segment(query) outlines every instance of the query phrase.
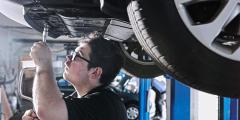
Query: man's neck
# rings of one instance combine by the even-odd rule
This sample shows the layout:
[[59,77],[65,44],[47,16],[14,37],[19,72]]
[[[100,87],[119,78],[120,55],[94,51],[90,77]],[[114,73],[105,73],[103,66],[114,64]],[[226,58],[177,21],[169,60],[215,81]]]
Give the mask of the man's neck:
[[75,89],[76,89],[78,94],[78,98],[79,98],[87,94],[88,92],[97,87],[101,85],[92,86],[88,86],[86,85],[83,87],[75,87]]
[[91,89],[92,88],[84,87],[78,87],[74,88],[76,89],[78,94],[78,98],[80,98],[82,96],[86,95]]

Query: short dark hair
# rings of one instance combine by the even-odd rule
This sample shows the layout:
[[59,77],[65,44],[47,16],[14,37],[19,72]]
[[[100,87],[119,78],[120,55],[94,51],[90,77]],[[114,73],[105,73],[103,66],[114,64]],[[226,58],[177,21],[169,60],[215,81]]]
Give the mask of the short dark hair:
[[113,80],[117,75],[122,67],[124,62],[123,58],[120,52],[120,50],[117,44],[117,42],[109,40],[104,39],[101,35],[97,35],[99,36],[91,37],[87,37],[80,41],[78,42],[81,43],[87,43],[89,46],[91,50],[90,55],[89,54],[91,63],[89,63],[88,67],[89,69],[95,67],[101,67],[103,72],[100,78],[100,83],[104,86],[108,86]]

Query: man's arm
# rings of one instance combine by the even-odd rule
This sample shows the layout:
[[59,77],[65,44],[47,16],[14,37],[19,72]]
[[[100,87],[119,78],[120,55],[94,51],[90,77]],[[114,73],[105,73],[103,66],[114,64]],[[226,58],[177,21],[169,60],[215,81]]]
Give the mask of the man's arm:
[[37,42],[39,43],[34,43],[33,48],[32,46],[30,55],[32,58],[36,66],[36,72],[34,81],[33,86],[33,102],[36,112],[37,116],[42,120],[65,120],[68,118],[67,115],[67,110],[65,102],[62,98],[61,92],[60,91],[54,78],[52,64],[51,56],[51,52],[45,43],[41,42]]

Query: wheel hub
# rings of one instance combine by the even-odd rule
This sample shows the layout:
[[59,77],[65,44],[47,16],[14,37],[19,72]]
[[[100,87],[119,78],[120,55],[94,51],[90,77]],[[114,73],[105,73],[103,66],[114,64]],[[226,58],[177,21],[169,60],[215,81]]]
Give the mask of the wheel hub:
[[127,115],[128,119],[133,119],[131,120],[137,119],[139,112],[137,108],[133,107],[129,107],[127,110]]

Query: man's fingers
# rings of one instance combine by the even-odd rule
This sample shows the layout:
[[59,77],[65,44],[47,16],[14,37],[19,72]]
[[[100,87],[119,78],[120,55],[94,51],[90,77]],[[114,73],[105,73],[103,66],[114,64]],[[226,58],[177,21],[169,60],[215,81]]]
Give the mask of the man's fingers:
[[33,111],[32,109],[25,111],[24,115],[22,116],[31,116],[31,115]]
[[31,109],[29,110],[27,110],[22,117],[22,120],[39,120],[37,117],[37,116],[33,110]]
[[41,41],[37,42],[36,42],[32,45],[34,46],[41,47],[42,46],[46,46],[47,44]]
[[45,45],[46,47],[47,43],[46,42],[40,41],[36,43],[39,43],[41,45]]
[[28,110],[24,113],[24,117],[25,116],[37,117],[36,113],[31,109],[29,110]]
[[33,120],[33,116],[32,118],[31,115],[33,111],[32,110],[28,110],[26,111],[25,112],[23,116],[22,115],[22,120]]
[[22,120],[34,120],[34,118],[29,116],[22,116]]
[[36,42],[32,45],[35,46],[37,46],[41,43],[37,42]]
[[47,45],[47,44],[40,41],[41,42],[35,42],[31,48],[31,52],[35,52],[35,51],[48,46]]
[[31,116],[33,117],[37,117],[36,113],[32,110]]

